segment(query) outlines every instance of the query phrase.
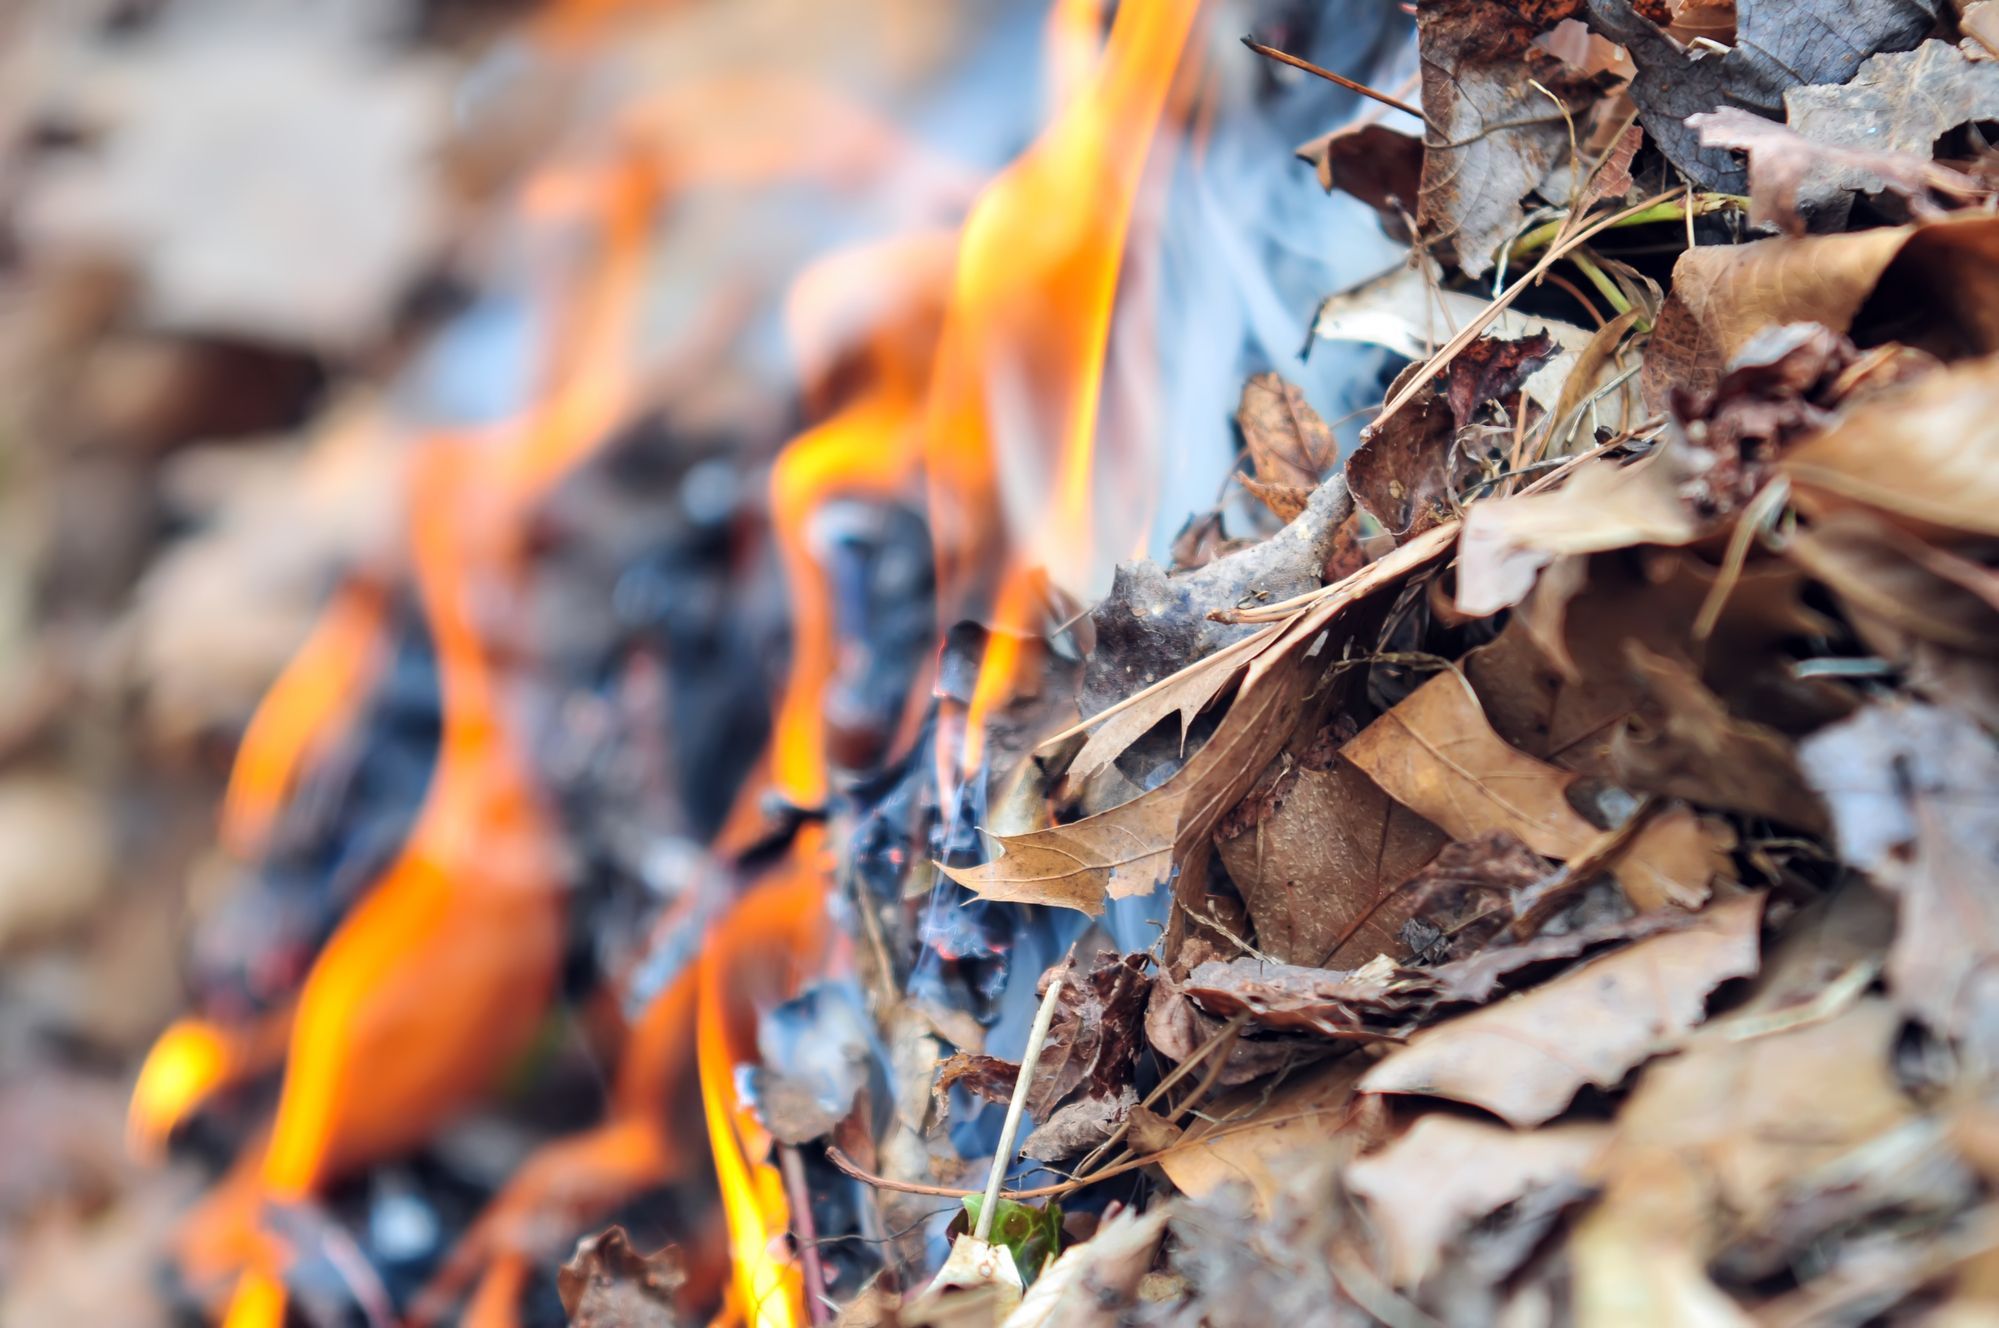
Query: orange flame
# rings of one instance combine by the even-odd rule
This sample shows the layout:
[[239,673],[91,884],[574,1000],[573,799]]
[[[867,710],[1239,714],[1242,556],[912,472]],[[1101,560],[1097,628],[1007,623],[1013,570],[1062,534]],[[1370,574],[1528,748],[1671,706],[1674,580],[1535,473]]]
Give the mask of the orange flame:
[[736,1091],[736,1065],[755,1060],[756,1021],[764,1008],[791,994],[804,974],[814,971],[825,944],[824,869],[819,857],[822,841],[816,829],[801,833],[784,873],[752,889],[708,938],[699,961],[696,1026],[700,1089],[728,1230],[733,1273],[731,1308],[753,1328],[792,1328],[800,1319],[805,1289],[797,1266],[777,1248],[789,1229],[789,1210],[780,1171],[767,1160],[773,1143]]
[[[436,652],[443,713],[441,744],[429,792],[401,855],[334,933],[302,986],[277,1113],[261,1168],[261,1193],[279,1202],[304,1199],[340,1169],[413,1146],[485,1089],[499,1068],[531,1038],[556,984],[563,917],[554,835],[507,717],[503,683],[474,607],[518,585],[524,510],[604,437],[624,404],[622,336],[628,331],[652,198],[653,174],[635,155],[602,175],[603,246],[594,280],[586,284],[554,389],[537,413],[490,459],[469,439],[439,438],[419,452],[411,479],[412,567]],[[231,1328],[280,1323],[284,1298],[273,1267],[250,1267],[230,1308]]]
[[289,1006],[239,1029],[195,1019],[178,1020],[159,1036],[143,1062],[132,1093],[127,1126],[127,1144],[134,1155],[145,1158],[156,1157],[175,1128],[221,1088],[273,1069],[282,1059],[293,1015]]
[[220,810],[223,844],[242,861],[260,854],[275,816],[291,792],[297,776],[349,722],[379,662],[387,600],[379,587],[357,577],[342,584],[309,636],[262,699],[242,737]]
[[926,423],[933,537],[937,539],[944,604],[958,612],[982,599],[980,585],[1001,550],[1011,550],[992,600],[994,634],[967,722],[969,762],[992,703],[1011,692],[1021,655],[1007,641],[1039,634],[1033,614],[1038,602],[1025,570],[1037,561],[1066,589],[1085,590],[1094,578],[1093,555],[1129,546],[1143,519],[1102,539],[1093,529],[1092,478],[1104,367],[1120,269],[1140,182],[1200,0],[1160,0],[1120,7],[1095,73],[1038,141],[982,193],[966,222]]

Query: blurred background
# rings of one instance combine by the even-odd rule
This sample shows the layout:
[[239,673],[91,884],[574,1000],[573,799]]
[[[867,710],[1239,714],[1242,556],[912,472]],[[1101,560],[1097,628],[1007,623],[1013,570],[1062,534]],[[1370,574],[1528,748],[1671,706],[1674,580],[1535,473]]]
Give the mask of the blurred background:
[[[957,555],[1000,547],[1048,569],[1051,606],[1101,594],[1118,559],[1165,551],[1190,516],[1214,508],[1239,444],[1230,421],[1245,376],[1280,367],[1330,420],[1378,399],[1385,365],[1372,353],[1324,347],[1302,359],[1315,301],[1393,263],[1395,253],[1353,199],[1328,197],[1293,149],[1355,113],[1349,93],[1243,51],[1244,32],[1390,87],[1414,72],[1401,11],[1367,0],[1189,4],[1186,41],[1152,37],[1155,114],[1100,130],[1093,154],[1067,166],[1053,150],[1029,206],[987,214],[994,269],[962,266],[959,230],[983,189],[1071,107],[1123,96],[1098,67],[1119,5],[989,0],[5,0],[0,11],[0,1047],[0,1324],[158,1325],[216,1310],[168,1268],[188,1211],[269,1117],[290,1000],[336,924],[401,853],[442,762],[464,757],[444,693],[458,631],[422,566],[425,530],[502,530],[507,575],[459,578],[484,665],[458,667],[504,686],[516,750],[559,829],[539,853],[563,883],[559,1002],[499,1090],[422,1148],[374,1165],[327,1200],[368,1275],[309,1321],[372,1321],[428,1278],[474,1214],[543,1140],[596,1118],[609,1090],[591,993],[644,959],[708,847],[749,819],[823,800],[826,768],[867,770],[929,694],[938,609],[992,624],[992,587],[939,597]],[[1061,275],[1015,302],[1062,327],[1110,319],[1082,455],[1063,441],[1046,333],[1011,327],[1018,362],[986,363],[983,481],[945,493],[937,477],[974,444],[931,429],[908,501],[791,512],[771,469],[790,441],[929,357],[946,307],[1008,281],[1109,217],[1104,310],[1046,300],[1090,281]],[[827,755],[799,763],[766,754],[801,654],[797,580],[808,565],[834,583],[840,646],[812,698]],[[194,1014],[235,1031],[227,1072],[187,1049],[126,1118],[142,1057],[173,1019]],[[630,1219],[647,1246],[686,1233],[662,1199]],[[1057,510],[1058,476],[1081,466],[1082,504]],[[1249,534],[1252,513],[1224,504],[1217,529]],[[529,1318],[560,1323],[545,1285]]]

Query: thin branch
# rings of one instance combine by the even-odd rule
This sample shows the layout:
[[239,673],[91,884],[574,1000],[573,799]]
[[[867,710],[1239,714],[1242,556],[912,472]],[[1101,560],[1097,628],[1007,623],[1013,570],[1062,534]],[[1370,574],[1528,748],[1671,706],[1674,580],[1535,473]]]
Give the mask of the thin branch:
[[1015,1140],[1036,1067],[1044,1047],[1064,984],[1063,976],[1059,968],[1052,978],[1031,1027],[1013,1092],[992,1161],[989,1178],[973,1235],[980,1242],[989,1242],[1004,1179],[1013,1159]]
[[1338,74],[1284,51],[1263,44],[1245,35],[1241,40],[1246,47],[1261,55],[1327,80],[1339,86],[1384,105],[1408,114],[1422,122],[1428,129],[1435,129],[1420,108],[1361,83]]

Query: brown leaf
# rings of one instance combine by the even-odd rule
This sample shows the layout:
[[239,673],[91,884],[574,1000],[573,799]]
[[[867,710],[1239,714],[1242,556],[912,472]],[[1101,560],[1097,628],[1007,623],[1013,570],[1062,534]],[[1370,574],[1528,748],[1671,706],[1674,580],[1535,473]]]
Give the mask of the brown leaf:
[[1458,573],[1457,608],[1466,614],[1484,616],[1519,602],[1532,587],[1536,573],[1558,556],[1612,550],[1639,544],[1680,545],[1692,542],[1699,533],[1693,515],[1679,496],[1668,455],[1660,454],[1625,467],[1601,458],[1578,466],[1564,486],[1546,493],[1519,495],[1477,503],[1467,510]]
[[1423,108],[1429,124],[1417,216],[1424,237],[1447,244],[1467,277],[1477,278],[1491,268],[1497,247],[1517,230],[1523,218],[1521,200],[1543,183],[1551,169],[1567,161],[1570,132],[1551,94],[1575,112],[1592,100],[1596,85],[1533,40],[1579,10],[1581,0],[1535,0],[1507,5],[1489,0],[1440,0],[1417,9],[1417,22]]
[[[1168,575],[1148,559],[1118,565],[1109,594],[1090,611],[1096,646],[1086,664],[1078,705],[1091,718],[1077,728],[1113,727],[1117,736],[1098,738],[1077,755],[1078,778],[1108,761],[1158,720],[1178,710],[1183,728],[1215,693],[1175,682],[1171,697],[1154,693],[1139,701],[1135,712],[1102,713],[1208,657],[1238,646],[1258,633],[1252,627],[1211,619],[1212,610],[1285,600],[1320,587],[1322,570],[1335,547],[1337,530],[1352,508],[1343,484],[1333,483],[1312,491],[1301,514],[1275,535],[1189,572]],[[1232,672],[1212,681],[1217,688],[1234,676]]]
[[1253,1087],[1225,1098],[1203,1113],[1184,1133],[1181,1147],[1161,1159],[1160,1165],[1174,1185],[1191,1197],[1202,1198],[1229,1184],[1247,1184],[1266,1216],[1287,1192],[1300,1164],[1324,1153],[1328,1138],[1348,1116],[1359,1064],[1350,1062],[1297,1078],[1271,1093]]
[[1294,965],[1274,964],[1249,956],[1230,961],[1207,961],[1194,967],[1181,988],[1207,1012],[1224,1018],[1240,1014],[1249,1016],[1249,1027],[1285,1033],[1356,1039],[1394,1033],[1406,1024],[1406,1016],[1423,1002],[1424,976],[1380,961],[1353,973]]
[[1920,533],[1939,529],[1988,536],[1999,535],[1999,411],[1999,359],[1985,359],[1948,367],[1857,403],[1832,427],[1790,450],[1779,464],[1797,491],[1801,506],[1816,513],[1851,504],[1872,508]]
[[1788,557],[1839,595],[1850,617],[1877,619],[1916,638],[1976,654],[1999,654],[1999,573],[1916,538],[1861,510],[1839,511],[1794,532],[1784,547]]
[[[1771,226],[1793,236],[1805,234],[1808,215],[1821,216],[1829,207],[1843,211],[1854,193],[1892,193],[1904,200],[1918,218],[1942,216],[1942,210],[1928,198],[1932,191],[1966,199],[1980,193],[1977,183],[1963,173],[1930,160],[1925,142],[1923,156],[1909,151],[1881,150],[1865,139],[1842,146],[1733,107],[1690,117],[1703,145],[1740,151],[1747,155],[1752,224]],[[1933,41],[1922,49],[1943,46]]]
[[1814,834],[1825,828],[1824,809],[1805,784],[1790,740],[1765,725],[1733,716],[1688,663],[1650,650],[1643,642],[1626,641],[1627,659],[1644,686],[1648,705],[1613,738],[1612,761],[1621,782],[1634,790],[1681,798],[1698,805],[1761,816]]
[[[1141,1044],[1141,1023],[1151,983],[1145,954],[1120,955],[1099,951],[1088,974],[1079,973],[1074,957],[1063,964],[1064,984],[1041,1056],[1037,1062],[1028,1108],[1044,1120],[1053,1107],[1076,1098],[1109,1098],[1128,1088]],[[1056,970],[1044,975],[1039,989],[1044,991]]]
[[1348,1187],[1365,1201],[1388,1246],[1390,1277],[1397,1286],[1412,1290],[1443,1266],[1450,1248],[1477,1223],[1533,1191],[1553,1185],[1580,1186],[1607,1145],[1611,1131],[1603,1125],[1564,1125],[1522,1134],[1498,1126],[1439,1113],[1425,1115],[1387,1147],[1350,1163],[1345,1175]]
[[[1426,529],[1453,515],[1456,495],[1473,473],[1471,463],[1454,446],[1459,432],[1495,400],[1510,415],[1518,413],[1521,384],[1556,355],[1556,343],[1544,332],[1513,339],[1484,336],[1474,341],[1451,362],[1441,382],[1428,382],[1411,402],[1381,425],[1363,429],[1360,445],[1346,462],[1345,477],[1353,498],[1391,533],[1400,536]],[[1403,383],[1424,370],[1414,364],[1400,374],[1387,394],[1393,399]]]
[[1611,1089],[1635,1066],[1664,1049],[1704,1018],[1707,998],[1722,983],[1757,970],[1761,897],[1749,897],[1721,904],[1696,917],[1686,929],[1644,939],[1553,982],[1417,1034],[1410,1044],[1375,1065],[1360,1082],[1362,1091],[1439,1096],[1480,1106],[1518,1127],[1536,1126],[1562,1113],[1585,1083]]
[[1416,898],[1394,890],[1435,853],[1445,837],[1433,826],[1392,799],[1350,763],[1337,757],[1327,769],[1297,769],[1275,809],[1238,835],[1219,841],[1221,859],[1254,921],[1258,947],[1280,961],[1328,965],[1348,958],[1357,963],[1379,953],[1399,952],[1397,932]]
[[580,1241],[572,1258],[557,1273],[557,1290],[572,1328],[674,1328],[679,1322],[674,1297],[687,1278],[678,1252],[670,1246],[647,1256],[636,1252],[624,1227],[615,1225]]
[[1864,310],[1869,324],[1887,328],[1898,339],[1946,358],[1999,351],[1999,319],[1991,312],[1999,298],[1999,219],[1972,215],[1915,227],[1886,227],[1839,235],[1770,238],[1741,245],[1704,245],[1684,251],[1675,264],[1671,289],[1648,350],[1640,380],[1646,402],[1655,410],[1666,407],[1672,388],[1712,391],[1724,367],[1756,334],[1773,325],[1811,321],[1839,333],[1853,332]]
[[1602,947],[1684,927],[1689,921],[1689,915],[1677,912],[1650,912],[1615,921],[1587,925],[1553,935],[1543,935],[1518,944],[1493,947],[1470,956],[1424,970],[1425,979],[1434,987],[1437,1003],[1485,1004],[1507,983],[1546,964],[1572,960]]
[[1571,775],[1508,746],[1491,728],[1468,681],[1454,671],[1438,674],[1345,746],[1343,754],[1394,798],[1460,840],[1503,829],[1541,855],[1563,860],[1595,838],[1596,832],[1569,804],[1564,794]]
[[1379,214],[1384,230],[1394,239],[1408,240],[1405,214],[1413,216],[1418,202],[1424,150],[1421,140],[1373,122],[1343,126],[1300,147],[1296,155],[1313,165],[1321,185],[1329,193],[1337,189],[1362,201]]
[[[1157,977],[1146,1013],[1145,1028],[1149,1042],[1167,1060],[1178,1065],[1211,1050],[1211,1044],[1227,1033],[1227,1020],[1204,1013],[1169,970]],[[1215,1082],[1222,1086],[1236,1086],[1295,1065],[1310,1063],[1343,1048],[1319,1036],[1235,1038],[1229,1046]],[[1185,948],[1199,950],[1198,941]]]
[[1688,117],[1724,106],[1742,107],[1774,120],[1782,118],[1784,93],[1802,84],[1844,84],[1874,52],[1910,49],[1930,35],[1936,22],[1935,0],[1853,0],[1840,9],[1836,21],[1808,0],[1737,0],[1734,42],[1724,55],[1689,51],[1635,12],[1631,0],[1588,0],[1590,26],[1627,49],[1638,69],[1629,89],[1647,131],[1672,163],[1701,186],[1724,193],[1744,193],[1743,170],[1722,150],[1700,147]]
[[[1270,372],[1251,377],[1245,384],[1236,416],[1257,481],[1309,492],[1338,456],[1338,446],[1331,430],[1307,402],[1301,389]],[[1297,513],[1278,513],[1288,520]]]
[[1830,808],[1840,858],[1866,873],[1897,900],[1899,926],[1885,968],[1891,989],[1903,1008],[1946,1036],[1977,1041],[1989,1056],[1999,1041],[1999,878],[1999,750],[1980,726],[1949,710],[1902,701],[1873,704],[1806,741],[1799,752],[1804,773]]
[[1410,912],[1402,933],[1417,962],[1445,966],[1454,958],[1474,955],[1514,918],[1516,897],[1551,874],[1550,864],[1506,831],[1493,831],[1468,840],[1446,844],[1429,864],[1396,887],[1396,896]]
[[1164,784],[1117,808],[1063,826],[999,839],[1000,857],[980,867],[942,869],[953,879],[987,898],[1070,907],[1093,914],[1101,911],[1106,894],[1116,899],[1150,891],[1177,861],[1181,868],[1180,887],[1191,898],[1203,880],[1210,834],[1221,817],[1236,805],[1296,728],[1308,687],[1320,675],[1305,666],[1316,646],[1329,658],[1337,655],[1343,613],[1400,585],[1407,576],[1426,568],[1449,548],[1456,529],[1441,527],[1373,562],[1285,623],[1272,643],[1249,663],[1235,699],[1213,736]]

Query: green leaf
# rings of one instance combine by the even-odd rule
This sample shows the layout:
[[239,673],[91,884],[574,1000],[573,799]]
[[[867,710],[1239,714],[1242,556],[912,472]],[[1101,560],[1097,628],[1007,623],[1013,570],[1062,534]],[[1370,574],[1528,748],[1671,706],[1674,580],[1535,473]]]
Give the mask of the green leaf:
[[[991,1243],[1008,1249],[1024,1282],[1030,1285],[1045,1264],[1060,1249],[1062,1220],[1059,1206],[1051,1202],[1043,1209],[1002,1197],[998,1202],[990,1237]],[[964,1220],[966,1230],[976,1229],[983,1204],[983,1195],[970,1195],[962,1200],[966,1213]]]

